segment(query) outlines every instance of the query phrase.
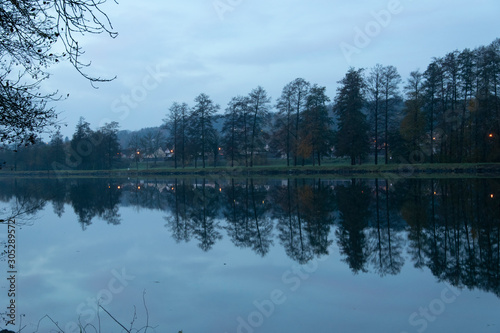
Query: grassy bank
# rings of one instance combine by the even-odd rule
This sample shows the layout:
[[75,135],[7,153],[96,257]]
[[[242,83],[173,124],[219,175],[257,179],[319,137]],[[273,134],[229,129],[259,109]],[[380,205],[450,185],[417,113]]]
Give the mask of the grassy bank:
[[164,168],[101,170],[62,170],[56,171],[52,170],[44,171],[0,171],[0,176],[17,177],[135,177],[139,176],[148,177],[195,176],[203,176],[246,177],[250,176],[283,177],[325,176],[332,177],[423,177],[427,178],[446,177],[500,177],[500,163],[487,163],[473,164],[465,163],[463,164],[406,164],[370,165],[366,164],[353,166],[347,165],[301,166],[292,167],[284,166],[227,167],[187,168]]

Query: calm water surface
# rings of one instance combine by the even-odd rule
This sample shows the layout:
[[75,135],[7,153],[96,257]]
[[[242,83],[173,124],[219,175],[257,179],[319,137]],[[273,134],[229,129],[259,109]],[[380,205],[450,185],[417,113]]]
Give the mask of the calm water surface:
[[[326,180],[320,179],[148,179],[83,179],[57,180],[0,178],[1,219],[16,216],[17,311],[16,328],[28,332],[78,332],[77,325],[85,327],[87,332],[126,332],[98,304],[127,328],[135,332],[154,332],[322,332],[500,332],[500,179],[393,180],[375,179]],[[0,285],[2,309],[9,303],[7,282],[4,277]],[[1,243],[5,245],[7,226],[0,225]],[[8,271],[5,252],[1,263],[3,276]]]

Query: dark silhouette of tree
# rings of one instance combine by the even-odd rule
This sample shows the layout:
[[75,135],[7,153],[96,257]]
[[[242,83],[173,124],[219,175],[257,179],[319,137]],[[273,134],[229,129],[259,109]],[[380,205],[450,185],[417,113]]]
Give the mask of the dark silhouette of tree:
[[237,183],[232,179],[230,185],[223,190],[225,200],[224,205],[223,214],[227,221],[227,225],[225,228],[231,240],[236,246],[244,248],[248,247],[258,254],[263,257],[268,253],[273,243],[273,222],[268,212],[272,206],[267,202],[267,191],[264,186],[254,184],[253,179],[248,179],[243,183]]
[[216,129],[212,128],[209,132],[208,135],[208,139],[210,150],[212,154],[213,158],[213,168],[217,167],[218,158],[221,153],[222,147],[221,148],[222,142],[222,141],[221,137],[219,133]]
[[500,161],[500,140],[499,136],[500,130],[500,122],[498,121],[500,113],[499,109],[500,103],[498,94],[500,70],[500,41],[497,40],[488,46],[479,48],[477,52],[478,73],[477,80],[477,112],[475,112],[475,125],[476,161]]
[[222,131],[223,136],[221,140],[224,148],[226,159],[231,161],[231,166],[235,166],[235,162],[239,162],[244,163],[239,159],[244,158],[245,166],[249,167],[248,158],[248,153],[250,149],[250,138],[252,129],[251,124],[251,111],[249,107],[249,97],[238,96],[232,98],[226,109]]
[[442,124],[447,140],[443,141],[444,154],[447,158],[446,162],[451,162],[456,161],[458,155],[457,150],[459,143],[459,117],[460,113],[459,108],[460,92],[458,51],[454,51],[445,55],[445,57],[440,61],[444,72],[444,78],[446,86],[446,107]]
[[56,132],[52,137],[49,145],[50,145],[49,155],[51,161],[60,165],[64,164],[66,159],[65,146],[62,135],[61,135],[60,131],[56,131]]
[[365,84],[362,74],[362,69],[357,70],[350,68],[345,77],[339,82],[340,86],[337,90],[337,94],[335,100],[334,110],[338,119],[338,130],[336,134],[336,156],[349,156],[351,161],[351,165],[356,165],[356,158],[361,162],[362,158],[369,152],[368,127],[365,114],[362,111],[365,104],[364,92]]
[[405,87],[407,97],[405,108],[405,116],[402,121],[400,127],[400,134],[407,144],[406,152],[406,156],[410,156],[415,158],[410,162],[424,162],[418,159],[421,155],[420,145],[423,140],[425,132],[425,118],[422,111],[423,99],[423,75],[417,71],[412,71]]
[[269,113],[269,104],[271,99],[267,96],[267,92],[261,87],[259,86],[251,91],[248,97],[248,110],[251,121],[250,156],[250,167],[254,167],[254,156],[256,152],[262,153],[264,144],[262,133],[264,122],[268,119]]
[[301,130],[299,148],[299,153],[304,157],[311,157],[314,166],[316,158],[318,165],[321,165],[321,158],[329,153],[329,151],[333,143],[333,132],[331,128],[332,121],[328,114],[327,106],[326,104],[331,100],[325,95],[326,88],[313,85],[310,89],[309,94],[307,98],[305,111],[303,113],[303,125]]
[[433,61],[428,67],[422,76],[425,80],[423,84],[424,93],[424,108],[427,119],[428,128],[430,133],[428,140],[430,144],[429,145],[428,155],[430,155],[430,163],[434,163],[434,157],[435,143],[437,139],[434,129],[435,129],[436,118],[439,106],[439,91],[440,77],[443,75],[442,70],[438,61]]
[[249,222],[249,230],[248,234],[250,237],[249,241],[251,244],[254,251],[263,257],[269,252],[270,248],[273,244],[272,234],[273,228],[273,224],[271,219],[267,212],[270,207],[266,202],[266,198],[267,192],[263,186],[258,186],[254,185],[254,180],[250,178],[250,189],[251,211]]
[[294,159],[294,165],[297,165],[297,159],[298,155],[301,120],[301,116],[306,106],[306,99],[309,92],[310,84],[302,78],[298,78],[283,87],[282,93],[277,102],[276,107],[278,111],[275,127],[275,135],[274,146],[286,154],[287,162],[287,166],[290,165],[291,154],[293,153]]
[[120,224],[120,218],[117,207],[120,201],[121,191],[119,187],[113,183],[108,183],[99,179],[78,179],[70,184],[68,198],[71,202],[75,213],[78,217],[78,222],[80,223],[83,231],[92,224],[92,220],[97,216],[102,218],[112,224]]
[[187,134],[186,132],[188,124],[187,123],[188,112],[189,110],[188,106],[185,102],[181,104],[176,102],[175,101],[169,109],[169,113],[166,119],[164,119],[164,124],[167,129],[169,129],[170,134],[169,139],[172,145],[173,143],[174,168],[177,168],[178,158],[180,156],[182,168],[184,168],[186,164],[186,139]]
[[474,52],[469,49],[465,49],[458,55],[459,69],[459,78],[461,82],[461,94],[463,101],[461,106],[460,133],[459,162],[468,161],[472,161],[472,149],[473,144],[472,139],[472,121],[472,110],[471,105],[475,99],[474,92],[476,88],[477,74],[477,70]]
[[366,266],[368,258],[368,253],[367,242],[364,230],[367,226],[367,221],[369,214],[369,190],[367,186],[353,179],[349,186],[341,185],[336,188],[337,205],[339,213],[339,226],[336,231],[337,241],[340,249],[340,253],[345,257],[341,260],[348,264],[353,273],[366,272],[367,270]]
[[188,211],[188,215],[191,220],[191,223],[194,237],[199,241],[199,247],[204,251],[209,251],[218,240],[222,239],[222,236],[219,231],[220,227],[218,223],[215,219],[218,209],[218,202],[217,197],[214,192],[216,189],[206,186],[206,179],[203,179],[200,185],[195,179],[193,193],[194,195],[192,205]]
[[10,143],[31,144],[35,142],[35,137],[48,127],[56,124],[56,113],[53,107],[48,107],[47,102],[59,99],[54,93],[41,94],[39,90],[43,81],[49,78],[48,68],[65,60],[69,61],[75,69],[91,82],[100,82],[109,80],[90,76],[82,71],[89,64],[82,61],[83,50],[78,41],[79,36],[88,33],[95,34],[106,33],[113,37],[117,36],[112,30],[110,21],[102,8],[106,1],[77,0],[69,2],[63,0],[47,1],[27,0],[29,1],[2,1],[0,15],[0,52],[2,59],[0,66],[0,132],[0,143]]
[[60,219],[65,210],[65,204],[67,200],[67,188],[65,183],[60,181],[56,182],[58,183],[52,184],[51,189],[52,189],[51,194],[53,210],[56,215],[57,215]]
[[182,241],[189,242],[192,235],[192,228],[191,221],[188,217],[188,212],[189,198],[192,193],[192,188],[183,180],[179,181],[178,179],[175,179],[173,186],[168,192],[168,199],[171,208],[166,217],[163,218],[167,221],[166,226],[172,231],[172,236],[178,243]]
[[394,122],[395,112],[395,107],[401,98],[399,95],[399,85],[401,81],[401,78],[395,66],[387,66],[383,68],[382,75],[382,86],[381,84],[383,99],[384,123],[384,156],[385,164],[388,164],[389,147],[395,141],[389,140],[390,126]]
[[[379,179],[375,179],[375,226],[371,229],[370,260],[375,269],[381,277],[387,274],[396,275],[400,272],[404,264],[404,259],[402,255],[403,247],[403,240],[402,236],[394,231],[391,225],[391,219],[389,196],[389,183],[385,179],[385,188],[381,190],[379,183]],[[382,190],[385,194],[385,206],[382,201]]]
[[370,111],[373,112],[371,115],[374,126],[373,150],[374,152],[374,164],[377,165],[378,163],[379,141],[379,122],[380,114],[383,98],[383,80],[384,68],[381,64],[377,64],[371,70],[369,75],[367,79],[367,92],[368,90],[367,98],[369,102],[370,106]]
[[121,149],[119,144],[117,135],[118,129],[118,122],[113,122],[105,125],[96,131],[90,130],[90,124],[81,117],[72,138],[70,142],[68,156],[66,160],[68,166],[74,169],[93,170],[97,170],[110,169],[116,166],[121,159],[120,153]]
[[405,187],[398,190],[405,191],[405,200],[401,208],[401,215],[408,225],[409,229],[408,239],[409,241],[409,252],[416,268],[422,268],[425,264],[425,250],[427,238],[424,231],[427,226],[428,220],[427,199],[424,195],[423,185],[421,180],[415,179],[404,184]]
[[95,141],[94,132],[90,128],[90,124],[81,116],[80,119],[76,127],[76,129],[70,142],[70,150],[68,159],[71,167],[78,169],[92,169],[93,166],[92,155],[94,152],[97,141]]
[[230,185],[225,187],[223,191],[225,200],[224,203],[223,214],[227,223],[225,229],[228,235],[235,246],[243,248],[250,247],[251,245],[251,238],[249,234],[249,218],[250,214],[249,207],[249,192],[248,187],[240,183],[235,183],[235,179],[231,179]]
[[278,112],[274,126],[273,135],[273,142],[272,147],[286,155],[287,165],[288,167],[290,164],[290,160],[293,143],[292,138],[293,133],[292,129],[294,123],[292,114],[293,110],[292,105],[292,92],[291,85],[289,83],[283,88],[281,96],[277,100],[276,108]]
[[300,199],[300,192],[297,179],[292,183],[288,178],[287,184],[277,190],[274,195],[275,209],[274,214],[277,215],[278,221],[277,229],[279,230],[279,239],[289,257],[302,265],[314,258],[313,249],[309,243],[309,238],[307,237],[306,224],[303,220],[302,211],[302,207]]
[[213,128],[212,117],[215,112],[219,110],[220,107],[211,100],[208,95],[202,93],[195,98],[195,105],[191,111],[189,118],[189,123],[191,136],[191,140],[195,161],[198,154],[201,154],[202,158],[202,167],[205,168],[206,164],[206,153],[211,151],[209,136]]
[[299,197],[303,207],[302,212],[303,219],[306,224],[306,229],[309,239],[309,243],[315,255],[319,257],[323,255],[328,255],[329,253],[328,249],[333,242],[329,237],[331,227],[334,223],[334,218],[332,215],[332,206],[334,205],[333,194],[328,187],[323,185],[320,178],[313,185],[303,185],[301,188]]
[[117,134],[119,126],[117,122],[112,122],[110,123],[106,123],[103,127],[98,130],[97,136],[101,137],[100,144],[99,142],[96,159],[100,160],[101,169],[112,169],[119,165],[121,158],[121,148],[119,143]]
[[133,156],[133,158],[136,164],[136,168],[138,169],[138,164],[141,158],[140,151],[142,147],[141,140],[138,133],[133,133],[128,144],[128,148],[129,156]]

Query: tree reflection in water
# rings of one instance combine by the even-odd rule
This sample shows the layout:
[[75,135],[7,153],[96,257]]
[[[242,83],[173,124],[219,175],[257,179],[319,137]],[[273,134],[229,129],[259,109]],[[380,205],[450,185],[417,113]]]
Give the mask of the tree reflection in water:
[[260,256],[265,256],[275,246],[282,246],[289,257],[301,264],[333,252],[332,246],[338,246],[341,258],[354,273],[374,272],[382,276],[399,274],[405,262],[404,252],[408,253],[412,265],[418,269],[428,268],[440,281],[447,281],[456,286],[464,286],[491,291],[500,297],[500,181],[496,179],[407,179],[392,183],[386,179],[365,180],[283,179],[228,179],[222,180],[186,178],[163,180],[77,179],[62,180],[44,179],[14,179],[1,179],[0,200],[11,205],[12,209],[2,211],[2,220],[11,217],[33,217],[50,202],[56,215],[62,216],[66,207],[71,206],[84,231],[97,217],[113,225],[121,224],[120,207],[164,211],[165,226],[177,242],[195,241],[203,251],[208,251],[225,236],[237,247],[251,249]]

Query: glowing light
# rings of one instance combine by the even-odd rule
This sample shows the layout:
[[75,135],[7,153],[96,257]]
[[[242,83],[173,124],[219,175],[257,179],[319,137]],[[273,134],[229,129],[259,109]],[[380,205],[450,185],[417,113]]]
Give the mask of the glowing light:
[[117,186],[118,189],[121,189],[121,186]]
[[139,189],[141,189],[141,186],[136,187]]
[[493,133],[490,133],[489,136],[491,138],[494,136]]
[[138,150],[136,154],[139,155],[140,153]]
[[494,198],[494,194],[490,194],[490,198],[494,199],[492,198]]
[[175,150],[170,150],[170,153],[173,153],[174,151]]

